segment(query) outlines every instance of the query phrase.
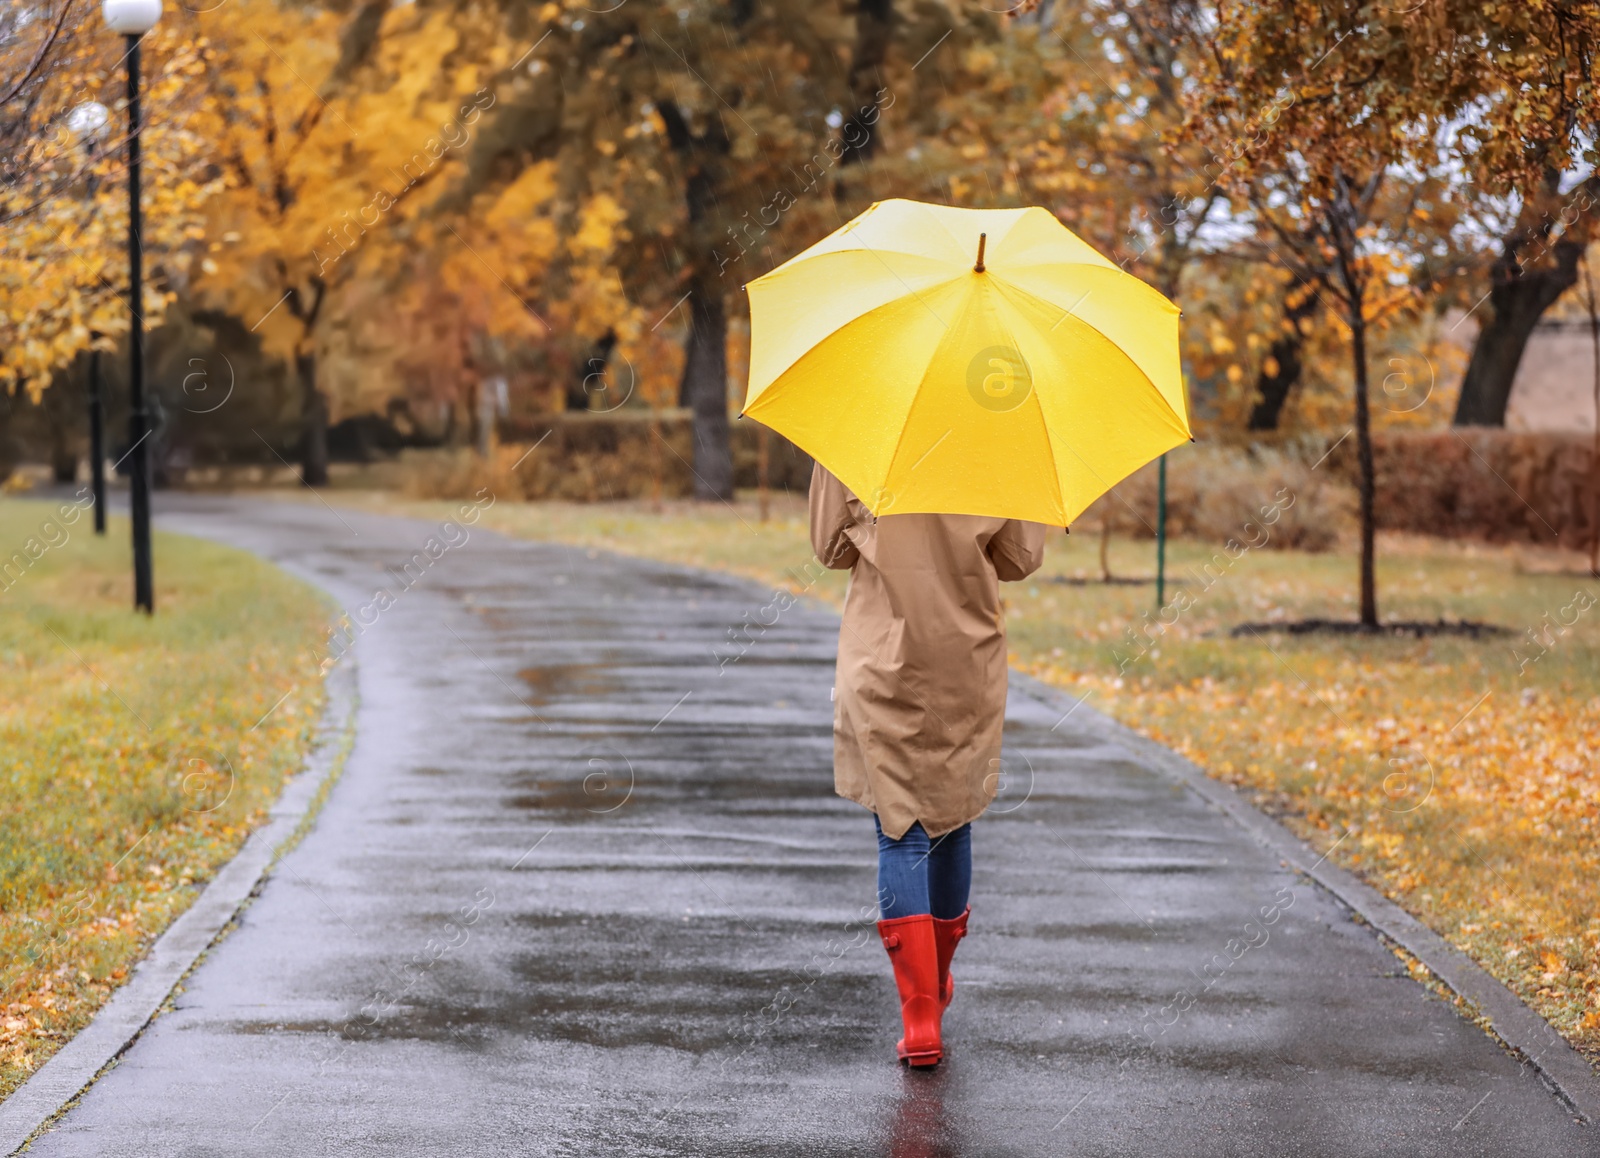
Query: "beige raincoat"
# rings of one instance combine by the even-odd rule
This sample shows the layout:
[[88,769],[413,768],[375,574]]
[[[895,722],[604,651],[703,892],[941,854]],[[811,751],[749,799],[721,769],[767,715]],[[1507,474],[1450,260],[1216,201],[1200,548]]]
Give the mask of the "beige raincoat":
[[1007,648],[997,582],[1021,580],[1041,566],[1046,529],[1042,524],[967,515],[891,514],[876,518],[833,474],[816,465],[810,487],[810,531],[817,558],[829,568],[853,570],[840,635],[834,704],[835,784],[837,793],[876,812],[884,833],[896,840],[917,820],[931,837],[946,833],[981,815],[999,788],[1001,738],[1007,687]]

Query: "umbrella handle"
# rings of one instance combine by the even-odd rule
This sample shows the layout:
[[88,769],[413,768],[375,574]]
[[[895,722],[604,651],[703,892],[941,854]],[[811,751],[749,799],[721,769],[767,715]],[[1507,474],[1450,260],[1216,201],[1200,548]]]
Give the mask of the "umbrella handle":
[[974,267],[974,272],[980,273],[985,271],[984,259],[984,255],[986,239],[986,233],[980,233],[977,261]]

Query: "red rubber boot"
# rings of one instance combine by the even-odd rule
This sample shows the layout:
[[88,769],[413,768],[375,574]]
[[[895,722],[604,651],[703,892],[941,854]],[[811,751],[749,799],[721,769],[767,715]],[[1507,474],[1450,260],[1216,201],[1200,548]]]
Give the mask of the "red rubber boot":
[[949,1006],[953,996],[953,980],[950,974],[950,965],[958,943],[966,934],[970,906],[959,917],[952,919],[933,919],[937,959],[938,992],[941,998],[941,1009]]
[[897,1056],[910,1066],[919,1068],[937,1066],[942,1059],[940,1024],[943,1007],[939,1000],[937,955],[933,918],[926,913],[878,922],[878,928],[892,965],[901,1005],[904,1035],[897,1045]]

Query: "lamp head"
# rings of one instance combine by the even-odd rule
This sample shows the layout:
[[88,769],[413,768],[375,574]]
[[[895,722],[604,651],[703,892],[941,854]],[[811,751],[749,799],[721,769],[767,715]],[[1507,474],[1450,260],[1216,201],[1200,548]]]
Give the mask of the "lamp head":
[[103,0],[103,14],[106,26],[115,32],[128,35],[141,35],[148,32],[157,22],[162,12],[161,0]]

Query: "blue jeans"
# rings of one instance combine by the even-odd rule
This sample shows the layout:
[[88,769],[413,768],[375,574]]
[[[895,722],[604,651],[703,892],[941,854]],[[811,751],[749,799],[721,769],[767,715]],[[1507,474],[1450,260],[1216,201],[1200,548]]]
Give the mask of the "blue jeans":
[[874,813],[879,850],[878,899],[881,920],[928,913],[938,919],[955,919],[967,908],[971,882],[971,825],[967,824],[931,841],[920,823],[915,821],[899,841],[886,837]]

